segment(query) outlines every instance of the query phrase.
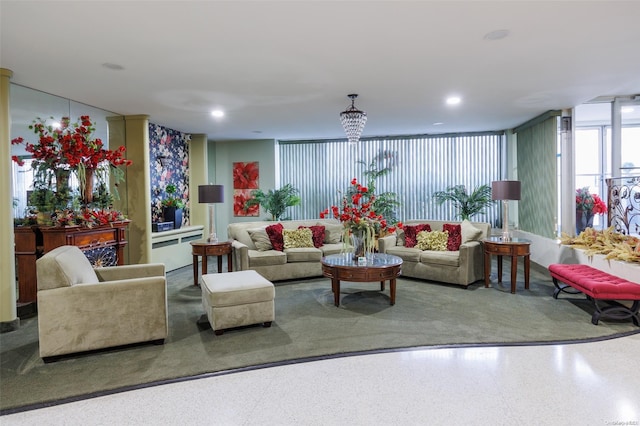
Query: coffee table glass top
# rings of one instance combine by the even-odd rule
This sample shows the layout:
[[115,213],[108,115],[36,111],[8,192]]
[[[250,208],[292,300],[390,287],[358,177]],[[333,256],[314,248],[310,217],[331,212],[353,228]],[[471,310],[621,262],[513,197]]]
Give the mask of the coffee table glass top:
[[342,253],[340,254],[329,255],[322,258],[322,263],[329,266],[367,267],[388,267],[402,264],[402,259],[397,256],[381,253],[374,253],[366,256],[366,263],[360,265],[358,261],[353,259],[353,253]]

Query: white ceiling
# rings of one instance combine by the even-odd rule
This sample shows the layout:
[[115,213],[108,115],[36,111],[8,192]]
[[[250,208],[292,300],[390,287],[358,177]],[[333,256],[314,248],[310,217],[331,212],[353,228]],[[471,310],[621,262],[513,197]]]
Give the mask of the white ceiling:
[[[122,114],[149,114],[151,122],[189,133],[204,133],[214,140],[345,138],[337,115],[351,104],[346,94],[359,93],[355,105],[369,114],[363,136],[503,130],[518,125],[550,109],[570,108],[600,96],[640,94],[640,1],[330,1],[186,1],[0,1],[0,66],[14,71],[12,82]],[[464,102],[456,108],[446,107],[443,100],[450,94],[459,94]],[[496,30],[509,30],[506,39],[487,41],[484,35]],[[216,107],[226,110],[224,119],[215,119],[208,113]],[[104,68],[103,63],[122,65],[123,71]]]

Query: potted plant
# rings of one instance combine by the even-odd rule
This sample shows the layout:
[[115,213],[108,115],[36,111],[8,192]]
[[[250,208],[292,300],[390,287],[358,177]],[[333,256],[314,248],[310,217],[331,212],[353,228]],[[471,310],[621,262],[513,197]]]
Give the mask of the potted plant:
[[165,191],[168,196],[162,200],[162,204],[163,220],[166,222],[174,222],[174,229],[179,229],[182,224],[183,211],[185,204],[182,198],[176,196],[177,189],[174,184],[168,184],[165,189]]
[[457,210],[457,215],[463,220],[468,220],[475,215],[480,213],[494,202],[491,197],[491,186],[484,184],[477,187],[468,195],[465,185],[457,185],[448,187],[445,191],[439,191],[433,194],[433,197],[440,206],[447,201],[452,202]]
[[259,205],[271,215],[271,220],[275,221],[288,219],[282,217],[285,211],[289,207],[299,205],[302,199],[297,195],[299,191],[290,184],[288,184],[277,190],[269,190],[265,193],[260,189],[253,190],[251,193],[252,197],[245,202],[245,210],[255,205]]

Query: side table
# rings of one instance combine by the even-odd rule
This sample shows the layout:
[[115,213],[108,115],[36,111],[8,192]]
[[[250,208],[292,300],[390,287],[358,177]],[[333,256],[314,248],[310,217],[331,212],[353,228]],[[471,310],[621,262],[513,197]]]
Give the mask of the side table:
[[530,247],[531,241],[523,238],[513,238],[509,241],[503,241],[501,237],[494,236],[482,240],[484,248],[484,265],[485,287],[489,287],[489,283],[491,267],[491,255],[497,255],[498,275],[498,282],[502,283],[502,256],[511,256],[511,292],[513,295],[516,291],[517,263],[518,256],[524,257],[524,271],[525,289],[529,289],[530,261]]
[[190,243],[192,247],[194,284],[194,285],[198,287],[198,257],[202,255],[202,275],[208,274],[208,256],[217,256],[217,261],[218,273],[222,273],[222,255],[227,255],[227,271],[232,273],[232,245],[231,241],[227,241],[212,243],[208,242],[205,240],[191,241]]

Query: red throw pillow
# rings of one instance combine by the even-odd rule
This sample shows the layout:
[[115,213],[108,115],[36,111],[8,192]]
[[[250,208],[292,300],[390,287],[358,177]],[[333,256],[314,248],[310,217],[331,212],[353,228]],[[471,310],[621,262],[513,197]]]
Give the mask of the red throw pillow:
[[322,225],[318,225],[306,227],[301,225],[298,229],[309,228],[312,232],[312,240],[315,248],[318,248],[322,246],[324,241],[325,235],[325,227]]
[[280,222],[276,224],[267,226],[266,231],[272,246],[275,250],[280,251],[284,251],[284,241],[282,232],[284,227]]
[[447,251],[455,251],[459,250],[461,243],[461,225],[457,224],[443,224],[443,231],[448,232]]
[[429,224],[420,224],[415,226],[405,225],[403,229],[405,236],[405,247],[410,247],[410,248],[414,247],[417,243],[417,234],[422,231],[432,232]]

